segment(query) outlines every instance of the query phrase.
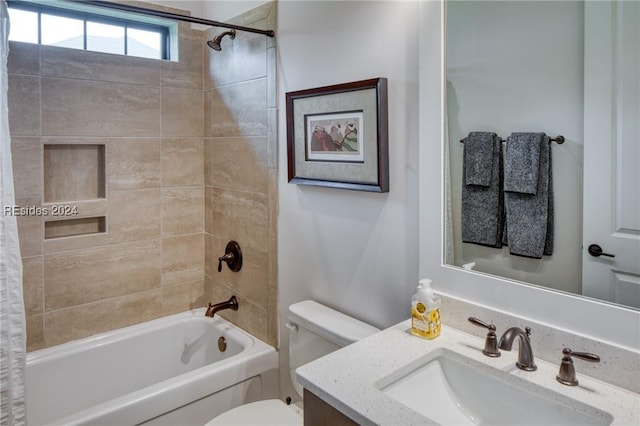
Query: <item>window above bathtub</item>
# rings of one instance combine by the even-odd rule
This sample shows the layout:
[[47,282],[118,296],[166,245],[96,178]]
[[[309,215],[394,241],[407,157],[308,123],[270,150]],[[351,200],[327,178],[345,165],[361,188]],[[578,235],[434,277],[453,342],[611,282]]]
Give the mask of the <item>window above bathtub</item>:
[[177,32],[177,24],[155,18],[124,13],[86,5],[80,2],[53,0],[8,0],[10,24],[9,40],[23,42],[139,57],[157,59],[171,59],[172,40]]

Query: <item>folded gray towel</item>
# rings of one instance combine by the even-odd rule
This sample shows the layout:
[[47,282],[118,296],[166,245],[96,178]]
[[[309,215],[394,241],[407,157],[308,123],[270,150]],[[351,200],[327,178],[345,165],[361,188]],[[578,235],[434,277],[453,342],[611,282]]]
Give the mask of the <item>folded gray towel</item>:
[[518,192],[523,193],[536,194],[538,182],[540,155],[540,144],[546,136],[544,133],[512,133],[507,140],[505,159],[504,191]]
[[[467,169],[463,163],[462,208],[461,214],[462,242],[471,243],[498,248],[502,247],[502,238],[504,222],[504,195],[502,189],[503,168],[502,145],[498,137],[493,133],[486,134],[491,136],[492,154],[490,159],[484,157],[485,161],[478,170],[483,167],[491,172],[489,186],[475,185],[467,185]],[[467,150],[466,142],[463,150]]]
[[492,164],[497,134],[488,132],[470,132],[467,138],[464,139],[464,149],[463,156],[465,175],[465,185],[471,185],[490,186],[492,174]]
[[[507,179],[505,171],[505,186],[506,234],[503,243],[509,246],[510,253],[516,255],[535,258],[540,258],[544,255],[551,255],[553,251],[554,228],[553,190],[551,152],[548,136],[540,138],[532,136],[529,140],[531,144],[536,146],[539,152],[539,157],[536,187],[536,192],[532,194],[521,192],[507,191]],[[512,149],[509,145],[512,139],[507,138],[507,152],[505,163],[505,170],[510,159],[508,151]],[[535,174],[530,170],[522,170],[522,173],[529,176]],[[511,168],[515,169],[512,163]]]

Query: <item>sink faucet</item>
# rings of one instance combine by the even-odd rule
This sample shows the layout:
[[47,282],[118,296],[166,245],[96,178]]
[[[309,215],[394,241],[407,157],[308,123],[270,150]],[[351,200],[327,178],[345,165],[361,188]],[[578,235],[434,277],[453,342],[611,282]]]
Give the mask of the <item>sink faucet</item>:
[[513,342],[517,336],[519,339],[519,348],[518,361],[516,362],[516,366],[521,369],[527,371],[534,371],[538,368],[535,364],[531,344],[529,337],[531,329],[527,326],[524,332],[521,328],[515,327],[511,327],[505,331],[499,341],[499,348],[507,351],[511,351]]
[[239,305],[236,296],[234,295],[227,301],[221,302],[214,304],[209,303],[209,305],[205,313],[205,316],[210,317],[214,317],[215,313],[221,310],[226,309],[238,310]]

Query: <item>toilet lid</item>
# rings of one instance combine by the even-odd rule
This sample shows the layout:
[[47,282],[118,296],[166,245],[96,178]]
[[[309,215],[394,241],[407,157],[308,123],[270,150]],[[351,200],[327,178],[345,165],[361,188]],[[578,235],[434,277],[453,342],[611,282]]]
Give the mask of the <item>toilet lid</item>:
[[303,418],[296,413],[279,399],[269,399],[242,405],[225,412],[208,422],[205,426],[253,426],[257,425],[274,426],[303,426]]

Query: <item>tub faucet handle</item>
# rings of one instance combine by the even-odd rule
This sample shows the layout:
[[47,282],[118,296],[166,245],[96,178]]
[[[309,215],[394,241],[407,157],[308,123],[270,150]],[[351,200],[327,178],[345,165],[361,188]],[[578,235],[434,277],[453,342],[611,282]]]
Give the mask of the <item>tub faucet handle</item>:
[[238,272],[242,266],[242,253],[241,249],[239,245],[236,241],[230,241],[226,246],[224,255],[218,258],[219,262],[218,267],[218,272],[222,272],[222,262],[226,262],[230,270],[234,272]]
[[477,326],[483,327],[489,330],[487,334],[485,342],[485,346],[482,352],[487,356],[492,357],[499,357],[501,354],[498,348],[498,340],[495,332],[497,327],[492,323],[488,324],[480,319],[473,317],[469,317],[468,321]]
[[221,272],[222,270],[222,263],[223,261],[229,263],[229,262],[233,262],[234,258],[233,254],[232,253],[228,253],[218,258],[219,262],[218,267],[218,272]]

